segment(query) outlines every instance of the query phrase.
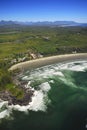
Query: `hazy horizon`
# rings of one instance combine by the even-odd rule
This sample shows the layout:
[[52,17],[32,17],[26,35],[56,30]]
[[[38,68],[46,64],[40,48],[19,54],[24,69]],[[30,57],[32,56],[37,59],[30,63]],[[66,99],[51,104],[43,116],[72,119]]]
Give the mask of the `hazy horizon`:
[[56,22],[69,22],[82,23],[84,24],[87,23],[87,22],[79,22],[67,20],[61,20],[49,21],[50,20],[46,21],[48,20],[44,21],[45,20],[41,21],[26,21],[14,20],[9,20],[11,19],[7,20],[2,20],[4,19],[0,20],[0,22],[13,22],[26,23],[32,23],[45,22],[53,22],[51,23]]

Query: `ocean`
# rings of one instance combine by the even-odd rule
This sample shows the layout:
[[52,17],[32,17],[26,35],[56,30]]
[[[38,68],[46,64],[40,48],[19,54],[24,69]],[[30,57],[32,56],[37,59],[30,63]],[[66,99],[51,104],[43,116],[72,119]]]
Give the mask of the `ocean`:
[[32,98],[32,101],[27,106],[13,105],[8,105],[8,101],[0,101],[0,130],[65,130],[86,130],[87,128],[87,60],[79,60],[75,61],[72,61],[49,65],[39,68],[32,70],[27,70],[22,73],[18,76],[19,80],[23,81],[27,81],[29,83],[24,87],[29,87],[34,90],[34,94]]

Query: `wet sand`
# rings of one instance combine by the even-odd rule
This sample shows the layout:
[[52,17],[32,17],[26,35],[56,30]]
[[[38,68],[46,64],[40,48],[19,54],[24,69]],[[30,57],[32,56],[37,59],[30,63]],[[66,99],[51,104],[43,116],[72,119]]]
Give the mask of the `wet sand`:
[[71,54],[59,55],[47,57],[37,59],[29,61],[19,63],[14,65],[10,68],[9,67],[9,71],[12,71],[18,69],[22,70],[29,69],[33,69],[48,65],[61,62],[70,61],[78,59],[78,60],[83,59],[87,59],[87,53],[80,53],[76,54]]

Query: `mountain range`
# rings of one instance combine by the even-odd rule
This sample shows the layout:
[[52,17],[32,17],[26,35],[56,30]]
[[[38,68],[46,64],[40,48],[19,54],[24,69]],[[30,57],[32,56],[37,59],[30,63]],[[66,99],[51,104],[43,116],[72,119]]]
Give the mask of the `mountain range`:
[[87,23],[79,23],[72,21],[53,21],[55,22],[49,21],[35,22],[25,22],[11,21],[7,21],[1,20],[0,22],[0,26],[11,25],[19,25],[32,26],[57,26],[61,27],[72,26],[83,26],[83,27],[87,26]]

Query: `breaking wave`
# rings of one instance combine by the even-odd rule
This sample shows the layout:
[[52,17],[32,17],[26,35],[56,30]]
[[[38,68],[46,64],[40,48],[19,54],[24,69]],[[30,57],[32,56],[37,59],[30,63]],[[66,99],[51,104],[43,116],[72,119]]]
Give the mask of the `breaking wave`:
[[[28,83],[29,84],[25,85],[26,88],[30,88],[34,90],[34,95],[32,96],[32,100],[29,104],[25,106],[21,106],[17,104],[18,105],[8,105],[8,101],[4,101],[0,100],[0,119],[4,118],[4,117],[8,118],[11,114],[13,110],[18,111],[26,112],[26,113],[30,111],[36,111],[34,112],[41,111],[46,112],[49,106],[49,104],[52,104],[53,100],[52,100],[53,95],[52,91],[54,91],[56,84],[60,86],[67,85],[65,86],[85,91],[87,91],[87,87],[81,84],[79,80],[79,78],[77,82],[75,80],[75,76],[77,75],[82,73],[85,73],[87,69],[87,61],[83,60],[85,61],[77,61],[66,63],[62,63],[50,65],[35,69],[35,70],[28,71],[28,70],[23,73],[19,75],[18,76],[19,80],[23,81],[27,81]],[[55,99],[58,100],[60,99]],[[55,96],[55,93],[54,94]]]

